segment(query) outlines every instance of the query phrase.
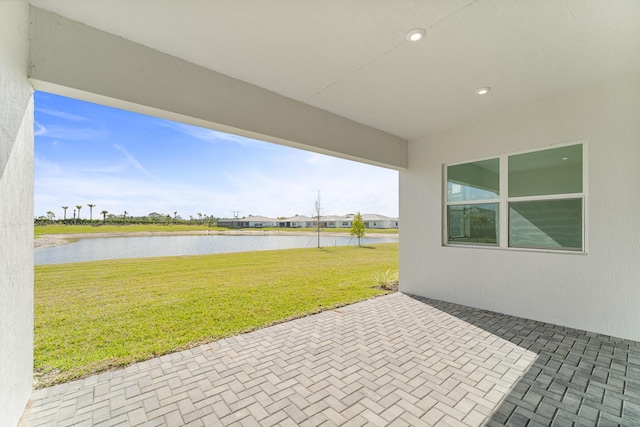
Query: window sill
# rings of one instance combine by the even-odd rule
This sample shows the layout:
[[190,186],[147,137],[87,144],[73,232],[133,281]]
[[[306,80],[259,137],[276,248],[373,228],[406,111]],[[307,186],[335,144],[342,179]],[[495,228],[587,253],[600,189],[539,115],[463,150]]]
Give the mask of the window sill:
[[443,244],[442,247],[445,248],[462,248],[469,249],[492,250],[511,252],[545,253],[550,254],[577,255],[588,255],[588,252],[584,250],[579,251],[569,250],[540,249],[528,248],[503,247],[487,245],[480,245],[458,244]]

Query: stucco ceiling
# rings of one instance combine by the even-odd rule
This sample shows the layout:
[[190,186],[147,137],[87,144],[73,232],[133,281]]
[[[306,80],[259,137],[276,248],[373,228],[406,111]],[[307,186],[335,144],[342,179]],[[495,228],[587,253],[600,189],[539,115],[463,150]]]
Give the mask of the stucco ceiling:
[[[549,99],[577,89],[587,90],[590,84],[630,73],[640,73],[640,1],[636,0],[336,0],[192,0],[185,2],[165,0],[30,0],[33,5],[297,100],[408,139],[430,134],[483,119],[518,105]],[[427,29],[427,38],[417,43],[406,42],[405,34],[416,27]],[[474,91],[484,85],[493,88],[486,96],[477,96]]]

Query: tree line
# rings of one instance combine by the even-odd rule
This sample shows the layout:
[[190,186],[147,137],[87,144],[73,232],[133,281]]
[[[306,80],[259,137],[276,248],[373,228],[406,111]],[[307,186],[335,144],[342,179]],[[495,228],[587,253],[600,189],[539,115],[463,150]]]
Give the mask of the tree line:
[[132,216],[126,210],[118,214],[111,213],[105,209],[101,211],[102,218],[93,219],[93,209],[97,206],[91,203],[86,205],[89,209],[89,220],[80,218],[83,205],[76,205],[73,209],[72,215],[67,213],[69,206],[61,206],[63,213],[63,218],[56,218],[56,214],[51,210],[47,212],[46,216],[39,216],[34,219],[34,224],[51,224],[56,223],[60,224],[83,225],[93,225],[118,224],[122,225],[131,224],[191,224],[212,226],[216,225],[219,218],[202,213],[197,213],[197,218],[190,214],[188,220],[182,217],[175,211],[171,214],[154,213],[144,216]]

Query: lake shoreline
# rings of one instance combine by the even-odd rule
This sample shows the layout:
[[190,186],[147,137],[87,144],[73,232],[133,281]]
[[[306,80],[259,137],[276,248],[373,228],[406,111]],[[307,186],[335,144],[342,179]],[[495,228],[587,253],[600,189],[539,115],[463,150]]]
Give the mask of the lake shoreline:
[[[77,239],[92,238],[123,237],[169,236],[172,235],[178,236],[193,235],[211,235],[264,236],[314,236],[318,234],[314,232],[279,231],[273,230],[207,230],[185,231],[152,231],[130,232],[83,233],[65,234],[45,234],[40,236],[34,240],[34,248],[43,248],[71,243]],[[349,237],[350,233],[336,232],[324,232],[320,232],[321,237],[336,236],[345,237]],[[383,234],[371,233],[367,237],[385,237],[398,239],[400,234]]]

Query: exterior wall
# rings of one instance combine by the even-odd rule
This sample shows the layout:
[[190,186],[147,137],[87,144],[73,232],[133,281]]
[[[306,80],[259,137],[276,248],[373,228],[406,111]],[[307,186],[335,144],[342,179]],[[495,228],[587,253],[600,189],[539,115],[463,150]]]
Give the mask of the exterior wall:
[[244,220],[220,220],[216,223],[219,227],[234,228],[245,228],[249,227],[249,222]]
[[273,221],[264,220],[266,221],[249,221],[249,227],[254,228],[277,227]]
[[407,164],[407,141],[392,135],[207,69],[116,36],[36,8],[32,8],[30,66],[30,76],[37,89],[213,129],[395,169],[405,168]]
[[377,229],[386,229],[391,228],[387,221],[385,220],[368,220],[370,221],[365,221],[366,228]]
[[316,222],[310,218],[305,216],[298,216],[296,217],[286,218],[278,222],[278,224],[283,223],[290,223],[289,228],[307,228],[316,226]]
[[[563,95],[529,106],[522,107],[465,128],[409,142],[409,170],[400,172],[400,205],[403,228],[411,231],[400,239],[401,291],[552,323],[640,341],[640,158],[640,72],[631,76],[623,76],[605,83],[594,84],[582,91]],[[442,165],[578,140],[587,140],[586,234],[587,254],[566,254],[442,246],[443,200]]]
[[363,214],[362,217],[366,228],[375,229],[384,229],[397,228],[396,221],[392,218],[381,215],[375,214]]
[[33,365],[33,152],[33,116],[32,89],[27,77],[29,8],[27,3],[22,1],[0,2],[0,427],[16,427],[31,394]]

